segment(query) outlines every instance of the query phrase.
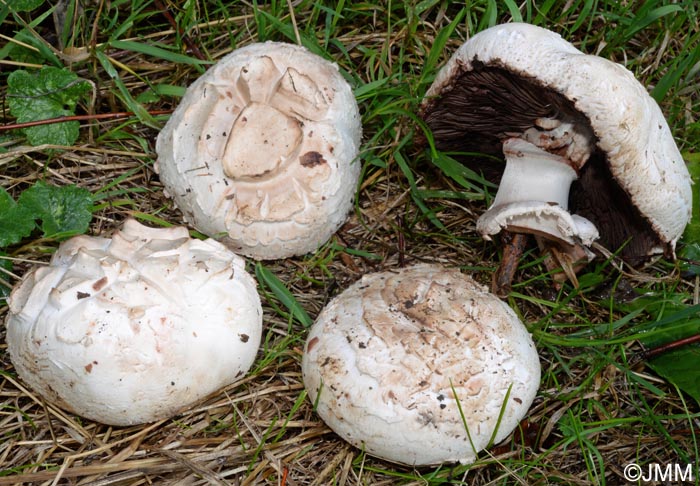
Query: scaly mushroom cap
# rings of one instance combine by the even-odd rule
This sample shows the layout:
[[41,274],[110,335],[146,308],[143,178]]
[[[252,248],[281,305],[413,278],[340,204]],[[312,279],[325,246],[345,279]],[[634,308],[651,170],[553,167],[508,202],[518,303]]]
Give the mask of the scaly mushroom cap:
[[350,209],[359,176],[360,164],[357,158],[361,134],[361,122],[357,104],[350,87],[338,72],[337,66],[298,46],[282,43],[266,42],[240,48],[223,58],[190,86],[175,112],[158,137],[156,147],[158,158],[156,169],[166,189],[190,223],[200,231],[223,242],[236,252],[257,259],[283,258],[312,251],[329,239],[345,220]]
[[7,323],[7,343],[11,359],[20,377],[48,402],[90,419],[113,425],[131,425],[169,417],[209,394],[243,376],[253,363],[261,339],[262,311],[254,280],[244,269],[244,261],[216,241],[190,239],[186,228],[150,229],[130,219],[111,239],[81,236],[65,241],[54,255],[49,266],[35,268],[26,275],[10,296]]
[[[484,288],[457,270],[448,270],[436,265],[417,265],[394,272],[390,271],[367,275],[332,300],[319,316],[308,336],[302,363],[303,379],[311,401],[317,405],[317,412],[338,435],[372,455],[395,462],[411,465],[424,465],[458,461],[469,464],[492,439],[497,443],[510,434],[529,409],[539,385],[540,367],[537,352],[529,334],[512,310]],[[502,409],[503,415],[496,430]]]
[[[628,242],[622,254],[633,262],[664,250],[671,255],[691,216],[691,184],[688,171],[659,107],[631,72],[620,65],[596,56],[584,54],[558,35],[543,28],[521,23],[498,25],[476,34],[459,49],[442,69],[426,94],[421,113],[433,133],[437,147],[442,150],[474,151],[502,155],[502,142],[516,134],[550,152],[564,156],[571,162],[579,178],[571,186],[568,209],[592,222],[599,230],[602,244],[613,250]],[[549,137],[557,143],[548,143]]]

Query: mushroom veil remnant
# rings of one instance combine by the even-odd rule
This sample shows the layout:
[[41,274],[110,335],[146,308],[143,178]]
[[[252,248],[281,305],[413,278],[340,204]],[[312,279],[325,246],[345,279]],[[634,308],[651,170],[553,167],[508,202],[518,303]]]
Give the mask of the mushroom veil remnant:
[[540,366],[536,349],[526,329],[511,309],[483,287],[458,271],[426,264],[367,275],[332,300],[319,316],[308,335],[302,362],[303,380],[311,401],[317,405],[317,412],[339,436],[370,454],[390,461],[411,465],[432,465],[447,462],[472,463],[480,450],[507,437],[525,415],[535,397],[540,382]]
[[[553,32],[527,24],[515,23],[496,26],[475,35],[457,51],[439,73],[424,100],[420,113],[433,133],[436,147],[444,151],[477,152],[506,158],[506,165],[490,163],[488,157],[478,160],[476,169],[502,178],[493,205],[478,219],[477,229],[486,240],[505,230],[504,240],[511,243],[504,251],[504,263],[521,241],[507,233],[533,234],[572,277],[572,262],[592,257],[588,247],[596,240],[613,252],[621,248],[621,256],[634,265],[659,252],[673,257],[676,244],[691,216],[691,185],[689,173],[658,105],[628,69],[600,57],[584,54]],[[512,273],[503,264],[494,283],[495,291],[508,289]]]
[[357,104],[350,87],[333,64],[299,46],[284,43],[268,42],[249,45],[236,50],[222,59],[191,85],[157,140],[157,170],[166,190],[191,224],[200,231],[221,241],[238,253],[257,259],[283,258],[312,251],[329,239],[345,220],[351,208],[360,172],[360,163],[357,159],[361,134],[361,122]]
[[131,425],[169,417],[220,388],[234,382],[245,374],[253,363],[260,343],[262,328],[262,309],[255,282],[245,270],[243,259],[214,240],[201,241],[190,238],[186,228],[150,229],[130,219],[112,238],[79,236],[62,243],[48,266],[36,268],[27,273],[10,296],[7,323],[7,344],[11,359],[20,377],[49,403],[90,419],[113,425]]

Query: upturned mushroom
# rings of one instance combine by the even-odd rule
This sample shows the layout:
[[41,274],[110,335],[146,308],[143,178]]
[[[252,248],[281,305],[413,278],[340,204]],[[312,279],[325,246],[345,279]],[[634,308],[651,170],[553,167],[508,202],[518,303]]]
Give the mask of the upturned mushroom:
[[255,282],[245,270],[243,259],[213,240],[191,240],[186,228],[151,229],[129,219],[111,238],[79,236],[62,243],[47,266],[35,268],[26,274],[10,296],[7,322],[7,344],[11,359],[20,378],[49,403],[90,419],[112,425],[132,425],[170,417],[223,386],[229,385],[244,375],[253,363],[260,343],[262,327],[262,309]]
[[504,250],[504,262],[494,280],[494,291],[507,294],[512,276],[513,249],[522,245],[520,234],[534,234],[572,278],[574,262],[592,257],[589,247],[596,241],[634,265],[659,252],[673,257],[676,244],[691,216],[691,179],[660,108],[630,71],[612,61],[583,53],[553,32],[521,22],[496,26],[475,35],[456,52],[438,74],[422,103],[421,114],[433,135],[436,148],[444,151],[477,152],[506,159],[506,164],[493,164],[487,157],[472,162],[477,169],[500,178],[500,185],[492,206],[478,219],[477,230],[486,240],[502,231],[509,246]]
[[540,365],[534,344],[526,329],[511,309],[483,287],[458,271],[435,265],[422,265],[367,275],[332,300],[317,318],[307,338],[302,362],[303,380],[310,399],[317,407],[317,412],[330,428],[347,441],[376,457],[408,465],[433,465],[448,462],[472,463],[482,449],[507,437],[526,414],[536,395],[540,378]]
[[257,259],[284,258],[312,251],[328,240],[345,220],[352,205],[360,170],[357,158],[361,134],[361,122],[358,107],[351,89],[335,65],[299,46],[274,42],[247,45],[226,56],[191,85],[157,140],[157,171],[168,195],[172,197],[187,221],[203,233],[220,240],[236,252]]

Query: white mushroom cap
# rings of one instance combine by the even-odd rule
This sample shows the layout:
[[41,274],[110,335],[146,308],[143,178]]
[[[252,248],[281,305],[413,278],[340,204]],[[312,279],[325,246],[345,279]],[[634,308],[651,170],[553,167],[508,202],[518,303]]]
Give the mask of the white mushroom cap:
[[48,402],[90,419],[113,425],[129,425],[153,421],[171,416],[221,387],[231,384],[246,373],[254,361],[261,340],[262,310],[255,282],[245,270],[243,260],[216,241],[191,239],[186,228],[150,229],[130,219],[111,239],[81,236],[65,241],[55,253],[49,266],[35,268],[26,275],[10,296],[7,323],[7,343],[11,359],[20,377]]
[[360,170],[357,158],[361,134],[361,121],[357,104],[350,87],[333,64],[299,46],[284,43],[266,42],[240,48],[223,58],[191,85],[157,140],[157,170],[166,190],[191,224],[200,231],[223,242],[236,252],[257,259],[283,258],[315,250],[332,236],[345,220],[352,205]]
[[[435,117],[431,125],[438,146],[440,137],[464,136],[451,132],[450,124],[463,112],[470,111],[463,106],[456,108],[454,118],[442,111],[438,113],[433,111],[445,96],[467,94],[474,101],[486,94],[478,89],[458,88],[460,75],[482,69],[499,69],[540,88],[541,93],[511,104],[511,98],[503,104],[523,114],[526,104],[542,109],[558,95],[567,102],[552,109],[569,108],[586,118],[577,121],[572,131],[566,133],[570,138],[566,154],[579,174],[576,201],[572,210],[591,220],[600,230],[601,238],[615,245],[623,244],[631,235],[634,226],[649,224],[658,239],[650,244],[649,253],[667,250],[671,253],[691,216],[691,182],[688,171],[659,107],[630,71],[622,66],[597,56],[585,55],[557,34],[542,28],[522,23],[510,23],[496,26],[476,34],[457,51],[438,74],[424,101],[423,117]],[[634,206],[619,212],[639,219],[617,234],[601,227],[601,220],[609,213],[610,207],[595,208],[597,198],[584,189],[594,175],[584,166],[588,152],[594,157],[605,158],[604,168],[598,168],[604,178],[609,173]],[[548,147],[544,139],[557,130],[545,114],[534,112],[530,120],[520,118],[515,124],[524,129],[520,137],[533,142],[533,133],[541,135],[540,146],[552,152],[562,151],[562,147]],[[495,89],[493,96],[503,99],[514,90],[512,84]],[[494,107],[489,100],[484,112],[495,125],[503,124],[499,117],[488,111]],[[514,135],[508,133],[493,134],[502,140]],[[590,152],[586,146],[586,138],[591,138]],[[557,112],[549,115],[558,116],[565,113]]]
[[[426,465],[447,462],[473,463],[478,451],[507,437],[525,415],[536,395],[540,378],[540,365],[534,344],[526,329],[511,309],[480,285],[458,271],[434,265],[418,265],[393,272],[389,271],[367,275],[332,300],[319,316],[309,333],[302,362],[303,379],[311,401],[317,404],[317,412],[339,436],[370,454],[391,461],[411,465]],[[458,407],[458,401],[464,415],[464,422]],[[496,431],[501,410],[503,415]]]

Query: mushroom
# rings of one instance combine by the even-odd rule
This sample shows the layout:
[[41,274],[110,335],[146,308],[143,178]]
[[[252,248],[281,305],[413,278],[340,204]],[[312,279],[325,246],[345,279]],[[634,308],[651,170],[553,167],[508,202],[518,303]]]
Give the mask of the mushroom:
[[317,407],[317,414],[341,437],[370,454],[390,461],[410,465],[431,465],[449,462],[472,463],[480,450],[507,437],[527,412],[536,395],[540,378],[540,364],[532,339],[512,309],[480,285],[458,271],[427,263],[397,270],[367,275],[332,300],[317,318],[308,335],[302,361],[303,380],[310,399]]
[[[492,205],[477,221],[477,231],[487,240],[501,231],[534,235],[564,266],[593,257],[589,248],[595,240],[612,252],[621,248],[620,256],[635,266],[658,252],[673,257],[676,244],[691,216],[691,179],[659,106],[626,68],[600,57],[584,54],[553,32],[528,24],[514,23],[497,26],[476,34],[456,52],[438,74],[422,104],[421,115],[432,132],[437,150],[479,153],[505,158],[506,164],[490,162],[488,157],[476,160],[476,166],[487,175],[501,176],[499,188]],[[503,264],[493,286],[507,292],[512,276]],[[519,257],[504,249],[504,261]],[[521,240],[505,235],[517,248]]]
[[253,363],[261,339],[262,309],[255,282],[245,270],[243,259],[215,241],[190,239],[187,228],[151,229],[129,219],[111,238],[79,236],[62,243],[47,266],[34,268],[26,274],[10,296],[7,322],[7,344],[11,359],[21,379],[48,402],[89,419],[112,425],[132,425],[170,417],[216,390],[234,382],[246,373]]
[[360,164],[357,158],[361,134],[361,122],[357,104],[350,87],[340,74],[336,65],[298,46],[273,41],[248,45],[227,55],[191,85],[157,140],[157,171],[168,195],[172,197],[187,221],[204,234],[219,239],[235,252],[257,259],[284,258],[313,251],[329,239],[345,220],[351,207],[359,176]]

